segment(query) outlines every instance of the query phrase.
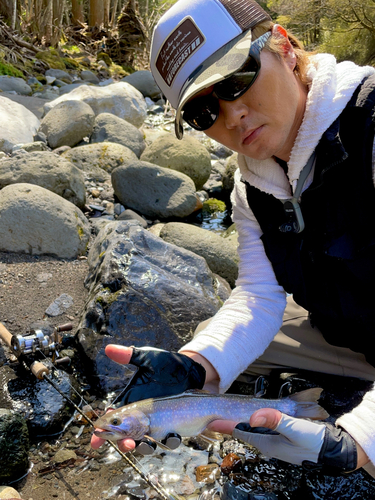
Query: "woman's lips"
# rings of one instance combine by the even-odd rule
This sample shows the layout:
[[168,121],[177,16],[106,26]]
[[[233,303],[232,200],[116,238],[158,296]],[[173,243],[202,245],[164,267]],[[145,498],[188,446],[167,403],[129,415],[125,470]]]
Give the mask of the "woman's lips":
[[248,145],[252,143],[254,140],[258,138],[263,129],[263,125],[259,127],[255,128],[246,133],[244,138],[242,142],[244,145]]

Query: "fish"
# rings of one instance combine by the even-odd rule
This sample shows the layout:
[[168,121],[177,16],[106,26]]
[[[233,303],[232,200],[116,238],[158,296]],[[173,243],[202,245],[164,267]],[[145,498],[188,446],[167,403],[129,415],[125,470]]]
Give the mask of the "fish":
[[317,402],[323,389],[319,388],[311,388],[280,399],[261,399],[245,395],[223,394],[214,394],[199,390],[191,390],[177,395],[140,400],[104,414],[94,424],[95,429],[94,434],[102,439],[114,441],[130,438],[136,441],[145,437],[150,439],[161,446],[161,442],[168,433],[177,433],[182,437],[191,437],[203,434],[209,423],[215,420],[233,420],[246,423],[255,411],[262,408],[273,408],[294,417],[318,420],[325,420],[329,415]]

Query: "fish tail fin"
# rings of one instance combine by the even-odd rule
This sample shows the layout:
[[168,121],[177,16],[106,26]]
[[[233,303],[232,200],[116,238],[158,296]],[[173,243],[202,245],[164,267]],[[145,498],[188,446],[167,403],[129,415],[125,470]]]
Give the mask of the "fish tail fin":
[[325,420],[329,415],[324,408],[323,408],[318,404],[318,400],[323,390],[322,388],[309,388],[311,389],[304,390],[289,396],[289,398],[297,404],[297,408],[296,413],[294,416],[300,418],[306,418],[316,420]]

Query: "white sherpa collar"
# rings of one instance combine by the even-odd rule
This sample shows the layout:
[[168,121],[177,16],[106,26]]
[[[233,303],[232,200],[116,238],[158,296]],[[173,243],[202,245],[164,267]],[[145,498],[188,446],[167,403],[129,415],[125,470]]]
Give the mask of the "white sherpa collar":
[[[375,69],[369,66],[360,67],[348,61],[337,64],[335,57],[329,54],[319,54],[311,56],[308,71],[308,76],[311,81],[307,98],[305,114],[293,147],[288,165],[288,176],[294,192],[302,169],[319,142],[322,135],[342,112],[349,101],[355,90],[364,78],[374,73]],[[244,179],[252,185],[278,198],[283,199],[290,197],[290,185],[282,169],[273,158],[262,160],[256,160],[238,154],[238,160],[241,174]]]

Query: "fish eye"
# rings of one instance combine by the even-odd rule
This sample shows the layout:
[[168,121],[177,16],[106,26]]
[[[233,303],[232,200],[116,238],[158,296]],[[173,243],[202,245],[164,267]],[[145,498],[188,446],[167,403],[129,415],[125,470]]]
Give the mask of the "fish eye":
[[117,425],[121,424],[121,420],[118,418],[116,417],[111,420],[111,424],[116,426]]

